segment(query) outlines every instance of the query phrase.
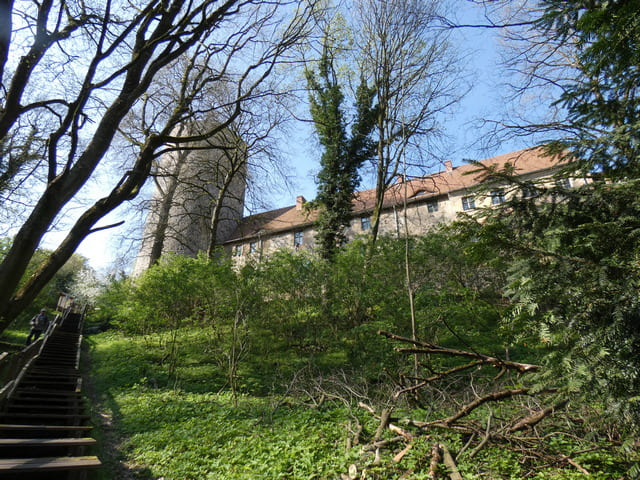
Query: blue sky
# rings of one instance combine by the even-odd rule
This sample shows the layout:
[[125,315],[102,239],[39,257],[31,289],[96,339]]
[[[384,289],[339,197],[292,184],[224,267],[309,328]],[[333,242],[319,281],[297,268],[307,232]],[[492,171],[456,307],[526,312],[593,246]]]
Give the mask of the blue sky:
[[[454,165],[459,165],[464,158],[480,159],[530,146],[526,141],[504,143],[488,150],[483,149],[483,141],[486,134],[474,122],[482,118],[495,118],[504,108],[502,78],[499,66],[499,48],[497,36],[498,31],[493,29],[467,28],[454,31],[458,47],[467,60],[469,77],[473,83],[471,90],[457,108],[455,114],[442,120],[450,139],[445,149],[445,158],[453,161]],[[297,195],[303,195],[308,201],[315,197],[316,190],[314,175],[318,168],[320,153],[310,125],[301,122],[290,129],[294,133],[282,147],[291,167],[290,176],[294,177],[294,185],[292,189],[272,193],[270,203],[275,208],[293,205]],[[114,251],[115,245],[114,236],[118,234],[118,230],[108,230],[90,235],[81,245],[78,252],[89,259],[92,266],[97,269],[103,270],[108,268],[115,258]],[[481,10],[467,2],[461,2],[466,8],[459,10],[459,22],[467,24],[482,23]],[[362,188],[368,188],[367,180],[365,176]],[[106,224],[110,221],[106,219],[101,223]],[[436,164],[434,170],[440,169]]]

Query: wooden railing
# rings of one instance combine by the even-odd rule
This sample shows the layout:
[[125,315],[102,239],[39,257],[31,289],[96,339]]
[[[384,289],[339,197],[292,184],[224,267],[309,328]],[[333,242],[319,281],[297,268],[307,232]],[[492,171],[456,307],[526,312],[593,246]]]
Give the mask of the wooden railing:
[[0,412],[10,394],[20,378],[21,373],[25,371],[27,366],[38,356],[50,335],[60,324],[69,312],[68,310],[62,314],[58,314],[48,327],[41,337],[20,351],[11,353],[7,352],[0,353]]

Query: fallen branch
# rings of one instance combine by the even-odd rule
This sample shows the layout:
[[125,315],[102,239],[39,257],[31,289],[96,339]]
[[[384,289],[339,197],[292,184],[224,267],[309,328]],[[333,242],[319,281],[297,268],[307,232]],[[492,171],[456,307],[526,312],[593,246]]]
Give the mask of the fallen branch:
[[552,414],[557,410],[564,408],[567,405],[568,401],[564,400],[555,405],[538,411],[528,416],[521,419],[512,426],[507,430],[511,433],[528,428],[531,428],[541,421],[544,418]]
[[438,465],[441,461],[440,447],[438,443],[435,443],[432,448],[431,458],[429,470],[429,476],[432,480],[436,480],[438,475],[437,474],[437,469]]
[[413,445],[414,444],[410,443],[406,445],[404,449],[394,456],[392,460],[395,463],[399,463],[402,459],[408,452],[413,446]]
[[393,424],[389,423],[388,426],[389,430],[400,435],[406,439],[406,440],[410,441],[414,440],[415,436],[410,432],[399,427]]
[[432,376],[425,379],[421,379],[420,383],[402,389],[395,393],[392,398],[396,399],[399,398],[401,394],[409,393],[419,389],[429,384],[446,377],[452,374],[472,368],[485,364],[489,364],[489,362],[482,360],[477,360],[465,365],[456,367],[450,369]]
[[385,429],[388,427],[390,419],[391,409],[383,409],[380,418],[380,422],[374,436],[374,442],[381,439]]
[[453,415],[445,419],[428,422],[424,422],[412,421],[413,424],[421,428],[432,426],[440,425],[448,427],[454,422],[467,415],[480,406],[490,401],[497,401],[517,395],[528,394],[530,389],[526,388],[518,388],[520,389],[506,390],[492,393],[486,396],[480,397],[466,405]]
[[560,460],[568,463],[573,466],[578,470],[585,475],[590,475],[590,472],[569,457],[565,455],[561,455]]
[[366,410],[370,413],[376,418],[379,418],[372,407],[368,405],[363,402],[358,402],[358,406]]
[[487,425],[485,435],[481,441],[469,454],[469,458],[473,458],[486,444],[489,440],[490,436],[491,421],[494,413],[490,410],[489,415],[487,419]]
[[515,370],[521,373],[531,372],[539,369],[540,365],[522,363],[504,360],[494,357],[478,353],[443,347],[405,337],[400,336],[384,331],[378,331],[378,334],[394,340],[412,344],[420,348],[400,348],[396,349],[399,353],[414,354],[418,353],[431,354],[443,354],[462,357],[479,359],[485,363],[490,364],[496,367],[502,367]]
[[380,440],[371,444],[363,446],[363,451],[372,451],[388,446],[388,445],[406,440],[405,436],[398,435],[398,436],[385,440]]
[[460,473],[454,460],[446,446],[447,445],[441,444],[439,446],[442,452],[443,458],[443,462],[449,470],[449,474],[450,480],[464,480]]

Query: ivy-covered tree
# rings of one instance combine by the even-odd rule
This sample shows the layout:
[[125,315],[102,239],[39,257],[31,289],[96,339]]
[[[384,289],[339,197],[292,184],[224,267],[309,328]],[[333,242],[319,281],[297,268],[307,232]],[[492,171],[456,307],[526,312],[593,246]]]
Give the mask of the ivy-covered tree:
[[351,128],[351,134],[347,135],[347,122],[343,108],[344,96],[334,68],[335,56],[329,39],[325,38],[322,56],[318,64],[318,71],[306,70],[307,80],[310,91],[310,109],[320,143],[324,149],[321,159],[321,168],[317,176],[318,190],[316,205],[319,211],[316,223],[317,237],[321,256],[327,259],[332,258],[335,252],[346,240],[345,229],[350,224],[353,195],[361,180],[358,171],[365,161],[375,153],[374,144],[370,137],[375,122],[373,102],[375,90],[367,86],[366,81],[362,79],[356,91],[356,117]]

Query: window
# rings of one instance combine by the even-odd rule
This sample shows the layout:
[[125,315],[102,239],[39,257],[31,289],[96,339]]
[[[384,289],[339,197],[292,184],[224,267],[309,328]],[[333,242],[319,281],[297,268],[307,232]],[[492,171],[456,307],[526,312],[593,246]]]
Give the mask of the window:
[[533,186],[526,185],[521,188],[522,198],[529,198],[534,197],[537,195],[537,191]]
[[468,196],[466,197],[462,197],[462,206],[464,211],[475,209],[475,201],[474,197]]
[[254,241],[250,243],[249,248],[249,253],[254,253],[257,251],[258,243],[257,241]]
[[434,213],[438,211],[438,202],[434,200],[432,201],[427,202],[427,209],[429,213]]
[[294,233],[294,247],[298,248],[299,247],[303,245],[303,232],[301,231]]
[[503,190],[495,190],[491,192],[491,202],[493,205],[497,205],[505,202],[506,200],[505,195]]
[[561,188],[562,189],[570,189],[571,187],[571,180],[568,178],[561,178],[563,179],[558,179],[556,182],[557,187]]
[[363,231],[368,230],[371,228],[370,221],[370,217],[361,217],[360,221],[361,225],[361,230]]
[[243,246],[241,245],[235,245],[233,249],[233,256],[242,256]]

